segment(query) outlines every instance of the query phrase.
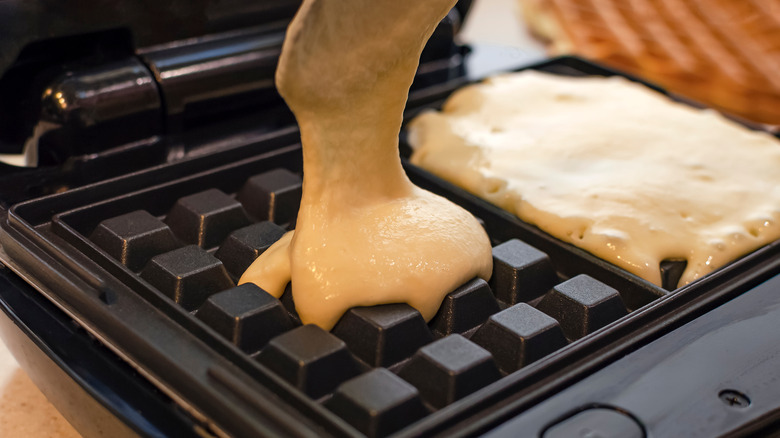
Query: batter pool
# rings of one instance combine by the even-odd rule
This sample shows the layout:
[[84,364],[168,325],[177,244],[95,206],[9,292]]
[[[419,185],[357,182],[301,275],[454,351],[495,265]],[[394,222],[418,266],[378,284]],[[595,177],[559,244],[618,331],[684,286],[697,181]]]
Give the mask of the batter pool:
[[679,285],[686,284],[749,252],[780,238],[780,141],[766,133],[751,131],[710,110],[698,110],[672,101],[646,87],[619,77],[574,78],[527,71],[495,77],[457,91],[446,103],[441,111],[422,114],[411,123],[409,139],[414,151],[410,161],[517,215],[520,219],[660,286],[661,278],[659,263],[668,258],[688,261]]

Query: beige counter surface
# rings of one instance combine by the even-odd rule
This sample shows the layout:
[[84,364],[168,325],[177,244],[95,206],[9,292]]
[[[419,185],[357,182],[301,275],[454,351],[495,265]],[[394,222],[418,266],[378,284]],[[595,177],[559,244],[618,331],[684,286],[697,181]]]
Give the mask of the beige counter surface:
[[[0,438],[72,438],[80,436],[46,399],[39,389],[35,386],[0,340]],[[467,43],[491,45],[493,51],[490,55],[490,66],[478,59],[471,61],[470,66],[478,65],[482,69],[480,73],[499,69],[508,64],[516,64],[524,60],[532,60],[542,57],[542,52],[538,45],[534,43],[519,24],[515,7],[515,0],[476,0],[461,33],[462,40]]]
[[4,438],[32,438],[41,437],[64,438],[76,438],[80,436],[72,427],[46,399],[39,389],[35,386],[25,372],[20,369],[18,364],[4,344],[0,343],[0,435]]

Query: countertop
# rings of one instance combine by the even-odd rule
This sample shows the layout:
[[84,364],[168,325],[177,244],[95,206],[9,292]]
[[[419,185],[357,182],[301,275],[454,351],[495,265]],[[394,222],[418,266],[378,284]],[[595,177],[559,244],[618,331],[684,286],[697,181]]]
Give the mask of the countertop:
[[[482,75],[524,62],[540,59],[544,56],[541,47],[533,41],[519,22],[514,0],[476,0],[461,33],[462,42],[486,47],[479,56],[480,50],[469,62],[471,74]],[[64,438],[81,437],[46,399],[39,389],[35,386],[4,345],[0,341],[0,436],[10,438],[35,438],[39,437]]]
[[3,437],[12,438],[31,437],[74,438],[81,437],[47,400],[21,368],[2,342],[0,342],[0,432]]

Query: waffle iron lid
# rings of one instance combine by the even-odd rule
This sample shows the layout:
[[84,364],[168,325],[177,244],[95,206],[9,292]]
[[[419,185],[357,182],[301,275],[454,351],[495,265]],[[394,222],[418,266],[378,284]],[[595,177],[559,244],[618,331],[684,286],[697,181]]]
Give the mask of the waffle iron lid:
[[[129,34],[135,47],[143,47],[278,21],[289,21],[294,15],[302,0],[172,0],[168,1],[150,0],[116,1],[105,0],[0,0],[0,72],[5,72],[15,61],[25,48],[44,40],[56,39],[112,30],[121,30]],[[463,18],[471,4],[472,0],[460,0],[456,6]]]
[[300,4],[300,0],[173,0],[169,1],[147,0],[120,1],[96,0],[8,0],[0,2],[0,72],[7,71],[25,49],[41,41],[109,31],[124,31],[130,36],[135,47],[142,47],[276,21],[291,19]]

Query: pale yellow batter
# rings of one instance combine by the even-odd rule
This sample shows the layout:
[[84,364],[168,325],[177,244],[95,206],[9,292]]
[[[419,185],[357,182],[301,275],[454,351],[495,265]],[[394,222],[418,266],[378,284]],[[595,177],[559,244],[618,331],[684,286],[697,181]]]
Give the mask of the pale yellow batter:
[[486,233],[470,213],[444,199],[412,185],[403,171],[398,152],[398,139],[404,106],[423,46],[456,0],[305,0],[288,30],[277,72],[277,86],[299,122],[303,143],[304,177],[302,201],[294,233],[289,233],[260,256],[243,275],[239,283],[253,282],[275,296],[280,296],[286,284],[291,281],[293,298],[302,323],[313,323],[329,330],[350,307],[405,302],[418,309],[427,320],[433,317],[445,295],[475,276],[488,279],[492,270],[491,247]]
[[410,141],[415,149],[412,162],[492,202],[558,238],[571,243],[660,286],[659,263],[665,259],[685,259],[689,263],[679,284],[686,284],[755,249],[780,238],[780,142],[768,134],[750,131],[713,112],[692,109],[622,78],[570,78],[529,71],[494,78],[458,91],[448,101],[441,112],[426,112],[410,124]]

